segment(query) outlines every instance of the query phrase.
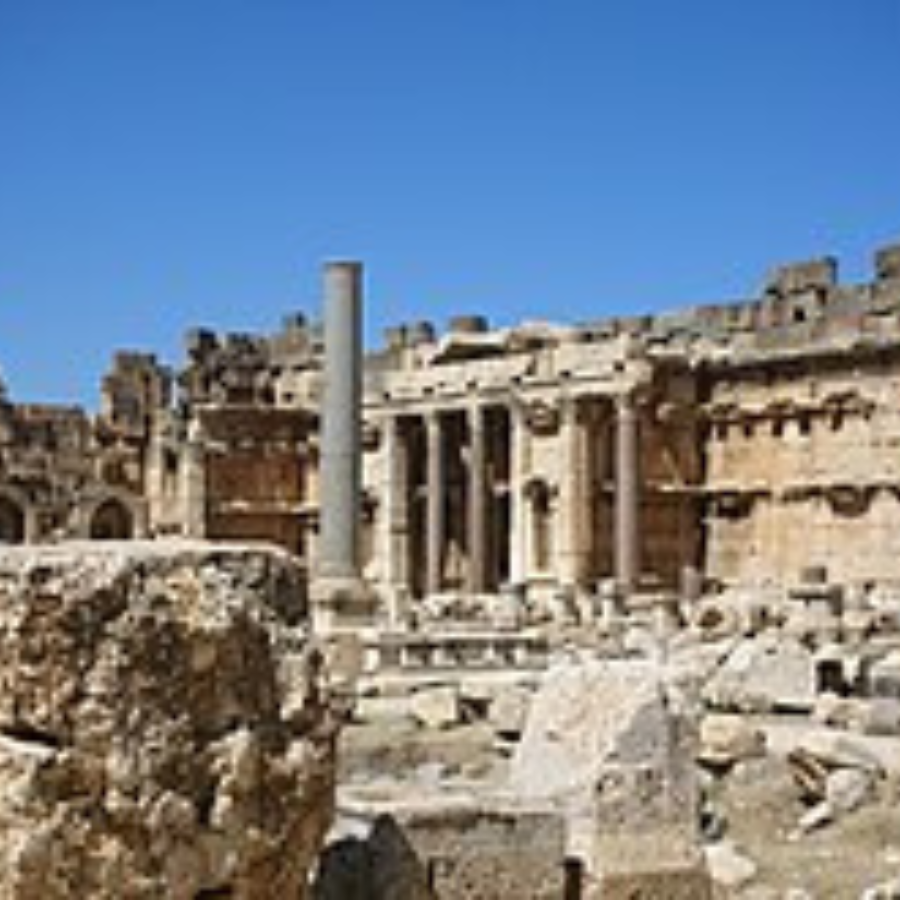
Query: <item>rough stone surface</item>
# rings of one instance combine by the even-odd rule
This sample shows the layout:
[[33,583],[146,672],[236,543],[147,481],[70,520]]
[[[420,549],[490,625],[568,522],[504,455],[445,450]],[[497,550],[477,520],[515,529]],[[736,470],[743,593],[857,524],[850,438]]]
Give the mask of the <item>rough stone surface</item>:
[[700,761],[716,766],[728,766],[743,760],[763,755],[765,751],[765,734],[741,716],[714,714],[705,717],[700,726],[700,747],[698,757]]
[[521,686],[509,686],[497,692],[490,704],[488,714],[489,721],[496,734],[503,739],[516,740],[520,738],[526,723],[528,711],[533,696],[533,692]]
[[455,686],[439,686],[424,688],[415,692],[410,699],[410,715],[425,728],[436,729],[448,728],[456,724],[459,720],[460,711],[459,706],[459,692]]
[[724,841],[710,845],[704,849],[711,876],[714,882],[731,891],[743,886],[754,879],[758,871],[758,867],[755,862],[742,852],[730,841]]
[[[657,668],[650,663],[616,661],[561,664],[549,670],[531,706],[522,740],[513,757],[509,785],[518,796],[531,800],[552,799],[583,796],[585,792],[595,792],[610,771],[619,771],[622,766],[655,766],[661,770],[670,768],[678,749],[675,721]],[[690,795],[677,798],[689,803]]]
[[603,863],[602,868],[587,878],[586,900],[713,900],[713,887],[705,859],[700,849],[683,840],[674,839],[670,833],[651,831],[640,835],[615,835],[602,837],[599,855]]
[[302,628],[306,611],[300,599],[297,570],[287,556],[271,550],[193,544],[109,543],[10,550],[0,556],[0,896],[25,900],[183,898],[226,895],[246,899],[304,897],[306,877],[332,815],[335,721],[329,706],[317,655]]
[[557,900],[564,895],[565,824],[557,815],[500,802],[487,802],[469,792],[436,792],[396,785],[392,786],[344,788],[341,806],[343,828],[351,833],[327,847],[313,890],[314,900],[495,900]]
[[812,710],[816,695],[816,675],[813,657],[809,650],[794,640],[770,634],[754,640],[742,641],[727,658],[722,666],[706,685],[704,695],[712,706],[745,712],[775,709],[790,710]]
[[[705,883],[704,867],[696,851],[698,801],[694,759],[696,741],[693,723],[673,707],[657,664],[632,661],[587,661],[561,664],[548,672],[532,704],[523,736],[512,758],[509,783],[511,790],[529,802],[540,802],[562,810],[567,817],[569,853],[583,861],[588,875],[598,881],[602,897],[663,896],[666,886],[688,878],[685,884]],[[622,853],[628,846],[636,849],[625,858]],[[645,851],[649,840],[655,849],[651,854]]]

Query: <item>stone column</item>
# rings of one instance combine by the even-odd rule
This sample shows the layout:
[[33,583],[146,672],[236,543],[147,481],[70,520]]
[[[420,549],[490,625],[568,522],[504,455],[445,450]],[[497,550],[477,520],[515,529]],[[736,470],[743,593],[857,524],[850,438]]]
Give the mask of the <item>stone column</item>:
[[325,354],[323,391],[320,489],[321,518],[318,573],[321,578],[359,580],[359,527],[361,464],[361,391],[362,387],[361,300],[362,266],[354,262],[334,262],[326,265],[324,273],[325,290],[324,329]]
[[380,555],[382,560],[381,575],[386,591],[395,601],[391,608],[399,615],[400,597],[406,594],[409,585],[408,556],[409,511],[408,506],[408,453],[399,418],[390,415],[384,420],[382,431],[383,475]]
[[587,531],[586,513],[588,508],[587,486],[589,480],[586,468],[585,430],[580,418],[580,405],[576,398],[566,398],[562,404],[559,436],[561,443],[559,459],[559,544],[557,554],[557,574],[562,585],[573,586],[582,581],[585,575]]
[[443,573],[445,530],[445,486],[443,432],[439,413],[432,411],[425,416],[427,465],[426,480],[426,567],[425,590],[426,595],[440,592],[443,585]]
[[201,424],[195,418],[188,426],[187,439],[183,447],[179,463],[179,490],[183,533],[189,538],[202,538],[206,536],[206,517],[207,495],[206,460]]
[[510,499],[510,531],[509,538],[510,580],[513,585],[525,584],[529,575],[530,563],[528,550],[529,542],[529,529],[528,502],[524,489],[530,466],[529,451],[529,435],[526,411],[522,404],[514,403],[509,409],[511,458],[509,495]]
[[615,442],[615,526],[614,563],[615,577],[621,588],[627,591],[634,588],[640,574],[639,496],[640,460],[638,413],[633,395],[624,393],[616,399]]
[[469,592],[475,594],[484,592],[486,588],[487,558],[487,485],[485,419],[484,409],[476,405],[469,408],[467,414],[469,437],[469,460],[467,490],[467,533],[468,555],[467,588]]

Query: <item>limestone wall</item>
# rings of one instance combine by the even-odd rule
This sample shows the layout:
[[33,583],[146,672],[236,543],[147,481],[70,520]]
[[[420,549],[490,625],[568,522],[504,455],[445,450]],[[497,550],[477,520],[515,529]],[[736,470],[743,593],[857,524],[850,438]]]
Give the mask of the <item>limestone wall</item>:
[[711,419],[707,449],[707,486],[710,496],[707,544],[708,573],[724,580],[795,580],[804,567],[824,564],[835,578],[852,582],[900,579],[900,357],[891,354],[868,356],[861,353],[851,364],[847,357],[784,367],[775,361],[724,376],[714,384],[710,403]]

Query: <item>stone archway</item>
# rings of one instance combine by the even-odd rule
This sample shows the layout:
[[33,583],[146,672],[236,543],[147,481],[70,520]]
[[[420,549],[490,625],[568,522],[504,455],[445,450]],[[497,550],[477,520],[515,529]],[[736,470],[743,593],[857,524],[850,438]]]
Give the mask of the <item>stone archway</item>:
[[89,535],[92,540],[121,540],[133,538],[135,527],[134,516],[130,508],[120,500],[112,497],[100,503],[94,511],[90,520]]
[[26,529],[25,522],[25,512],[18,503],[6,496],[0,496],[0,543],[19,544],[24,542]]

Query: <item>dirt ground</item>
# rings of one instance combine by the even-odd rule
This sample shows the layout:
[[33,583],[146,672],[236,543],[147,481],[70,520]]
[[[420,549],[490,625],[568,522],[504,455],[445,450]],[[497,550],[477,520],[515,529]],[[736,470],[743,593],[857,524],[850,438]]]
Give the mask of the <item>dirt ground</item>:
[[712,806],[723,816],[726,836],[758,866],[757,877],[736,896],[750,900],[774,900],[794,891],[819,900],[856,900],[868,888],[900,877],[900,808],[895,787],[881,783],[872,799],[860,808],[806,834],[799,834],[798,821],[808,807],[802,801],[785,763],[770,758],[744,767],[722,780]]

